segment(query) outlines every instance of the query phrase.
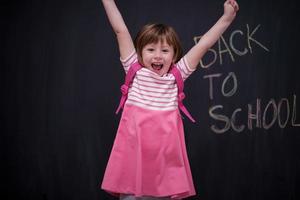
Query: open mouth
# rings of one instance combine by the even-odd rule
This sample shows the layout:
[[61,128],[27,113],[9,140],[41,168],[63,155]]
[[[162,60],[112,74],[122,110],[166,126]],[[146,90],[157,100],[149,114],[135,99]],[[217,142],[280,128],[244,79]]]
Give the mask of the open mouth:
[[152,63],[151,66],[154,70],[161,70],[163,68],[163,64],[159,63]]

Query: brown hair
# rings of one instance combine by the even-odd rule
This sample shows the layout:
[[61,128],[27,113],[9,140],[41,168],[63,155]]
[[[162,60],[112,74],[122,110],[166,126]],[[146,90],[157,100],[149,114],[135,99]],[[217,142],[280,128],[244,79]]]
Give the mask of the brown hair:
[[168,45],[172,46],[174,50],[174,57],[175,63],[179,61],[182,56],[182,49],[180,43],[179,38],[177,34],[173,28],[164,24],[159,24],[156,23],[152,24],[148,24],[143,27],[142,28],[138,33],[135,39],[134,44],[137,52],[138,58],[139,61],[142,62],[142,51],[145,46],[150,43],[156,43],[160,41],[162,42],[165,39]]

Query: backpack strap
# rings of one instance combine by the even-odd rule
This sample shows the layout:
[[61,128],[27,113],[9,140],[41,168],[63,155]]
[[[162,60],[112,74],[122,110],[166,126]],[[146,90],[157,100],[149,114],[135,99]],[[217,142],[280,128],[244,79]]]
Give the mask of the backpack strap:
[[[130,67],[127,73],[125,79],[125,83],[120,87],[122,95],[116,114],[124,107],[125,102],[127,98],[129,87],[134,78],[135,75],[137,71],[141,69],[142,67],[138,62],[134,62]],[[182,77],[178,68],[173,65],[171,70],[170,73],[172,73],[174,76],[177,84],[178,90],[178,106],[181,111],[193,122],[195,122],[195,121],[186,108],[183,104],[183,102],[182,102],[185,97],[185,95],[183,91],[184,87],[184,85]]]
[[120,109],[124,107],[125,101],[126,101],[129,88],[130,85],[133,80],[135,75],[138,70],[142,68],[142,67],[138,62],[134,62],[130,67],[127,73],[125,79],[125,83],[121,86],[120,90],[121,89],[122,96],[117,110],[116,113],[117,115],[120,110]]
[[175,77],[178,89],[178,105],[180,110],[193,122],[195,122],[195,121],[186,108],[183,104],[183,100],[185,97],[185,95],[183,91],[184,89],[184,83],[181,75],[180,72],[177,67],[173,65],[171,70],[170,73],[172,73],[174,76]]

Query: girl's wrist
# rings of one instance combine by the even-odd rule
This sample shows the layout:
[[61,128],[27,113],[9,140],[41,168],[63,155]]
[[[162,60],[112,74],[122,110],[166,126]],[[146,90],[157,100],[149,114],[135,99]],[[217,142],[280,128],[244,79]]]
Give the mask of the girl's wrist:
[[235,14],[226,14],[224,13],[222,17],[221,17],[224,22],[226,22],[231,23],[235,18]]

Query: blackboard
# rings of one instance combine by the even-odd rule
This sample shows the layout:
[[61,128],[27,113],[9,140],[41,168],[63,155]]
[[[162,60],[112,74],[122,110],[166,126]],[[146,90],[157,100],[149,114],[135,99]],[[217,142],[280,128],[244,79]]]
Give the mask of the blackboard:
[[[116,39],[99,0],[47,1],[4,1],[1,5],[1,71],[2,105],[1,141],[1,195],[7,195],[12,199],[56,199],[116,199],[103,191],[99,187],[114,139],[120,116],[114,114],[121,94],[119,88],[125,76],[120,63]],[[215,45],[205,55],[198,68],[185,83],[185,104],[196,120],[195,124],[184,118],[187,148],[197,195],[188,199],[231,200],[289,199],[295,200],[300,198],[300,135],[300,86],[298,60],[298,53],[300,24],[297,20],[299,16],[295,0],[284,2],[252,0],[254,1],[238,1],[240,8],[236,19]],[[222,15],[224,2],[219,0],[204,1],[200,0],[181,1],[149,0],[116,1],[133,37],[142,25],[151,22],[159,22],[168,24],[174,27],[180,37],[184,51],[186,53],[217,20]]]

